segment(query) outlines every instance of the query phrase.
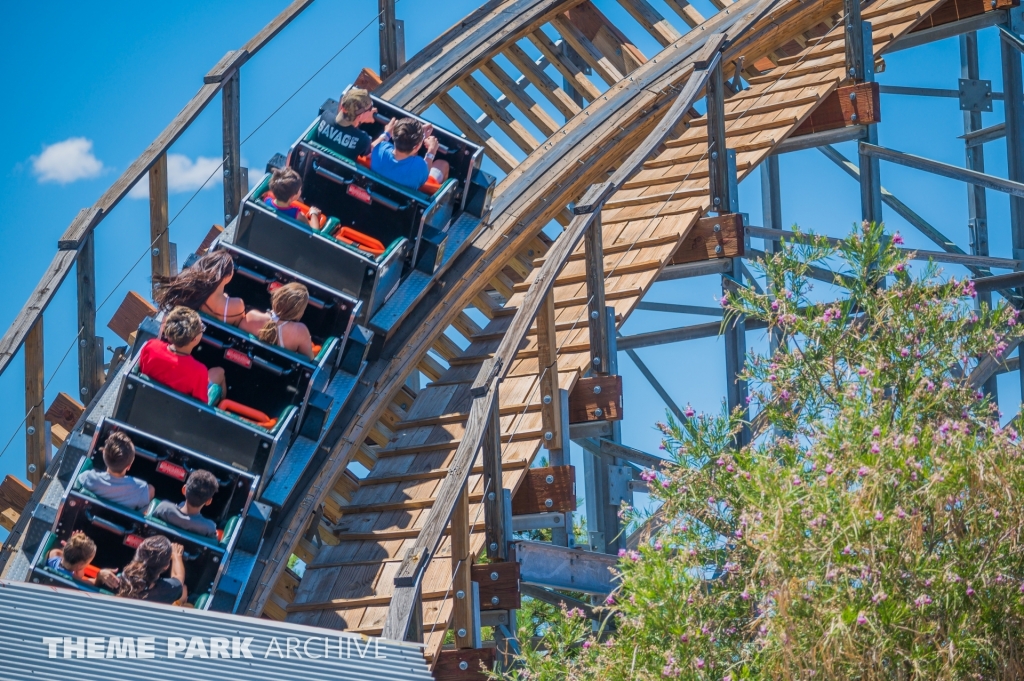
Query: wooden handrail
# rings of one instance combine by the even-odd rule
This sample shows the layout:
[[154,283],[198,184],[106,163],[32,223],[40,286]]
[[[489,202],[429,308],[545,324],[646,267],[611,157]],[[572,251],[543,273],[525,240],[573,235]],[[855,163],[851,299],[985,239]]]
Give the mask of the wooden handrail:
[[715,33],[687,59],[692,63],[698,61],[703,68],[693,68],[671,107],[656,127],[619,167],[608,181],[592,185],[578,203],[577,214],[563,233],[554,242],[492,358],[483,364],[472,387],[473,401],[461,441],[422,530],[396,573],[393,595],[382,635],[386,638],[404,639],[416,610],[419,584],[429,559],[436,552],[467,481],[497,399],[497,386],[509,371],[514,357],[551,289],[558,274],[587,231],[599,216],[602,205],[656,152],[671,134],[676,133],[684,118],[706,85],[710,73],[720,62],[725,34]]
[[0,341],[0,376],[6,370],[36,321],[43,313],[65,280],[76,260],[81,246],[96,227],[128,193],[150,168],[184,132],[220,91],[225,80],[272,39],[314,0],[295,0],[239,50],[227,54],[208,75],[218,74],[219,78],[212,82],[206,82],[170,123],[90,208],[81,210],[59,241],[59,249],[45,273]]

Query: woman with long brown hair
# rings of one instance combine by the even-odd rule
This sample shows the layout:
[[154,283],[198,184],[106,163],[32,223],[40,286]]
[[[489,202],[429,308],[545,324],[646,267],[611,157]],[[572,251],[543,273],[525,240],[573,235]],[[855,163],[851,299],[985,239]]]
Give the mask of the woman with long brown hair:
[[[133,559],[122,571],[119,575],[115,575],[109,570],[102,570],[96,580],[117,591],[117,596],[162,603],[184,603],[187,598],[187,589],[184,585],[185,573],[183,558],[183,545],[172,542],[164,535],[154,535],[144,540],[137,548]],[[170,568],[170,577],[161,577]]]
[[258,333],[259,339],[265,343],[276,344],[287,350],[303,354],[310,358],[314,356],[311,336],[307,326],[300,321],[307,307],[309,298],[307,287],[300,283],[294,282],[281,286],[273,291],[271,298],[272,309],[269,320]]
[[226,251],[216,251],[202,256],[190,267],[173,277],[154,276],[155,289],[154,299],[162,310],[166,311],[178,306],[184,306],[202,312],[233,326],[247,325],[251,328],[262,328],[269,320],[269,315],[255,310],[246,311],[243,299],[227,295],[225,288],[234,277],[234,261]]

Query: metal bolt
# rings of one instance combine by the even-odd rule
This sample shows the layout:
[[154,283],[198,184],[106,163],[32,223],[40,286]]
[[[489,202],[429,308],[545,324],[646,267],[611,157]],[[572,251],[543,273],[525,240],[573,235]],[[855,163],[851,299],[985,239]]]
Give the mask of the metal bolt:
[[491,604],[497,606],[500,602],[500,601],[499,597],[495,596],[494,595],[491,599]]
[[493,501],[496,499],[496,494],[493,492],[489,492],[488,495],[488,500]]
[[550,474],[546,476],[545,481],[548,484],[553,484],[554,480],[554,476]]
[[85,339],[81,339],[79,342],[79,346],[84,348],[86,345],[87,344]]
[[545,499],[545,507],[549,508],[553,507],[553,500],[549,498],[550,499]]
[[851,114],[851,120],[852,122],[856,122],[858,119],[858,117],[856,113],[852,113],[854,114]]
[[596,408],[594,411],[595,416],[599,418],[603,416],[603,410],[600,408]]
[[720,197],[715,197],[714,200],[714,205],[716,205],[716,206],[720,205],[721,201]]
[[497,572],[494,572],[490,573],[490,579],[493,581],[497,581],[499,577],[499,576]]
[[543,398],[543,403],[546,404],[551,404],[552,400],[551,396],[546,394]]
[[29,464],[27,468],[29,473],[35,473],[37,469],[36,465],[34,464]]
[[857,73],[855,68],[851,67],[849,70],[849,74],[851,77],[856,76],[856,72]]
[[715,224],[713,227],[713,231],[716,232],[716,233],[721,231],[721,229],[720,224]]
[[721,245],[716,245],[715,249],[715,253],[717,254],[722,252],[722,250]]
[[599,315],[598,311],[594,310],[596,311],[592,311],[590,316],[591,316],[592,319],[598,319]]
[[553,439],[553,433],[550,431],[546,431],[544,435],[545,441],[549,441]]
[[594,394],[600,394],[601,392],[601,386],[599,385],[595,385],[593,391]]
[[458,628],[457,634],[460,638],[465,637],[466,637],[468,631],[464,628],[460,628],[459,630]]
[[856,100],[857,96],[855,91],[852,91],[849,96],[849,99],[852,101]]
[[456,593],[456,597],[459,599],[464,599],[465,597],[465,591],[463,590],[458,590]]
[[83,387],[80,389],[80,393],[83,395],[87,395],[88,393],[88,389],[87,387]]
[[35,434],[36,430],[34,426],[28,426],[26,430],[28,435],[32,435]]
[[153,248],[152,251],[152,256],[157,258],[160,254],[160,249],[158,248]]
[[712,160],[716,160],[718,157],[718,153],[717,151],[713,151],[711,154],[711,156]]
[[464,660],[459,662],[459,668],[464,671],[468,669],[469,666],[467,661]]
[[491,542],[489,545],[489,550],[493,552],[497,551],[498,546],[496,542]]
[[228,168],[224,168],[223,173],[224,176],[226,177],[230,177],[230,169]]

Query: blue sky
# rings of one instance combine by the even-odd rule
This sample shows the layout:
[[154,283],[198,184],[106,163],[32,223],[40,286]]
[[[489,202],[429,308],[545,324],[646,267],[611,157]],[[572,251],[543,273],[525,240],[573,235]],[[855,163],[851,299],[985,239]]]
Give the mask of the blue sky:
[[[185,104],[202,83],[202,77],[224,53],[243,44],[285,6],[284,0],[222,0],[218,2],[107,2],[102,8],[60,0],[44,5],[15,2],[6,8],[0,48],[0,86],[11,95],[0,113],[0,199],[5,207],[1,228],[0,271],[7,273],[5,294],[0,299],[0,325],[6,329],[53,256],[57,240],[80,208],[91,205]],[[242,148],[243,161],[256,176],[274,152],[285,151],[327,97],[335,97],[363,66],[377,67],[377,27],[359,33],[378,13],[375,0],[322,0],[314,4],[242,70],[242,138],[259,128]],[[220,160],[220,103],[217,99],[171,150],[171,215],[177,217],[170,230],[181,260],[222,217],[221,187],[214,182],[185,205]],[[859,216],[857,185],[816,150],[782,156],[783,223],[842,236]],[[101,303],[97,326],[107,346],[121,343],[105,325],[128,289],[148,294],[148,202],[129,196],[97,229],[97,295]],[[883,95],[881,144],[954,164],[963,164],[962,117],[955,100]],[[726,385],[721,341],[709,339],[638,351],[680,405],[690,403],[699,410],[717,410]],[[966,185],[883,163],[882,184],[966,249]],[[77,390],[76,354],[70,345],[75,334],[74,285],[65,286],[45,315],[47,403],[60,391]],[[888,56],[882,83],[954,88],[960,73],[956,38]],[[654,452],[660,440],[651,425],[663,414],[663,405],[624,353],[618,358],[627,396],[624,442]],[[24,479],[23,378],[20,357],[0,379],[0,450],[14,437],[0,459],[0,475],[12,473]],[[409,56],[475,8],[478,1],[449,0],[442,5],[406,0],[398,2],[398,17],[405,20]],[[656,285],[647,300],[708,305],[719,293],[719,282],[713,278]],[[1010,256],[1007,198],[989,191],[991,254]],[[638,311],[626,324],[625,334],[704,322],[707,318]],[[612,0],[594,0],[649,57],[659,46]],[[994,79],[993,90],[1000,91],[998,38],[990,28],[980,36],[982,77]],[[752,224],[762,224],[758,174],[741,184],[741,210],[750,213]],[[1005,174],[1005,147],[1001,141],[985,146],[989,172]],[[891,228],[903,231],[910,246],[932,247],[886,209]],[[1001,378],[1000,389],[1010,401],[1019,397],[1016,376]],[[985,114],[985,126],[1003,120],[999,101],[993,114]],[[659,0],[651,2],[674,23],[675,15]],[[285,104],[285,100],[323,66],[323,70]],[[764,339],[751,333],[750,346],[760,350]],[[324,68],[324,64],[351,39],[351,44]],[[707,0],[693,4],[708,16]],[[852,143],[840,146],[852,158]],[[444,123],[436,109],[429,115]]]

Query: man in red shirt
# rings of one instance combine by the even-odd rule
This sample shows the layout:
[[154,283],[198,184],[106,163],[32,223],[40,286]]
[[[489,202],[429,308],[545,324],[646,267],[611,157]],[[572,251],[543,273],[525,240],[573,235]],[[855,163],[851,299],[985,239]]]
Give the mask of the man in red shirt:
[[181,306],[171,310],[165,317],[160,338],[149,340],[140,351],[139,370],[154,380],[168,387],[191,396],[205,404],[208,400],[208,382],[220,385],[222,395],[226,394],[225,374],[222,367],[208,368],[190,355],[202,339],[203,325],[197,311]]

